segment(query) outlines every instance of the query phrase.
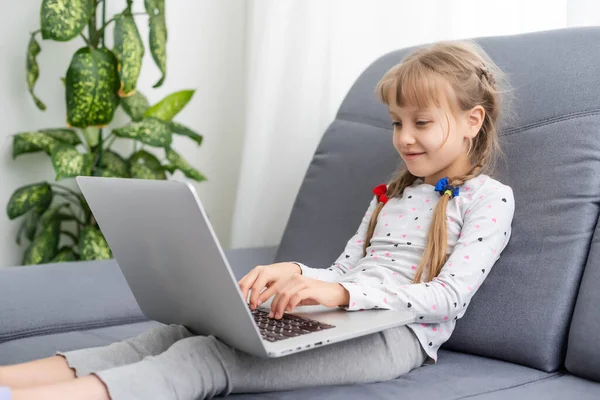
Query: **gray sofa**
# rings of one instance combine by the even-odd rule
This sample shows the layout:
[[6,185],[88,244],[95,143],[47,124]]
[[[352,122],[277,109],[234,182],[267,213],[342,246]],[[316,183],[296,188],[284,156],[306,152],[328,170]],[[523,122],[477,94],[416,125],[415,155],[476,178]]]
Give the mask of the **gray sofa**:
[[[514,189],[516,207],[511,240],[449,340],[440,350],[438,364],[420,368],[394,380],[375,384],[320,387],[285,392],[231,395],[237,399],[265,398],[302,399],[308,398],[399,399],[562,399],[572,396],[578,399],[600,399],[600,290],[600,229],[597,225],[600,209],[600,26],[476,39],[508,74],[516,91],[516,118],[501,130],[501,140],[508,158],[499,160],[496,177]],[[230,250],[226,252],[238,278],[256,265],[297,259],[313,267],[327,267],[336,258],[357,225],[372,196],[372,188],[385,180],[401,161],[391,144],[391,127],[386,107],[377,102],[372,90],[381,75],[412,49],[403,49],[382,56],[366,69],[351,89],[318,146],[294,204],[282,241],[277,247]],[[105,345],[140,333],[158,324],[143,316],[114,260],[0,269],[0,364],[16,363],[53,354],[56,349],[66,350]]]

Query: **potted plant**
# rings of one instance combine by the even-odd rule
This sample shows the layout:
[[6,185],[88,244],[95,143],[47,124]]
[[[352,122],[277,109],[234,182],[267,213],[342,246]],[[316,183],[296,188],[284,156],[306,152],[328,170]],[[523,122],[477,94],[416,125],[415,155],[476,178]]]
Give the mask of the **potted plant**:
[[[14,159],[28,153],[43,152],[47,154],[56,173],[55,182],[80,175],[148,179],[167,179],[167,175],[179,170],[187,177],[199,181],[207,180],[205,176],[191,166],[171,147],[173,134],[187,136],[199,146],[203,136],[172,119],[192,98],[195,90],[183,90],[170,94],[154,105],[150,105],[146,97],[136,89],[145,48],[134,18],[137,14],[147,14],[149,29],[149,46],[153,59],[161,72],[161,77],[153,87],[161,87],[166,77],[166,51],[167,35],[164,0],[144,0],[145,13],[132,12],[132,0],[128,0],[125,9],[106,21],[106,0],[42,0],[40,16],[40,29],[32,32],[27,51],[26,70],[27,86],[38,109],[45,110],[47,106],[33,93],[39,70],[36,58],[41,49],[38,39],[60,41],[83,40],[84,45],[74,53],[64,79],[65,97],[67,113],[65,126],[18,133],[12,136],[12,154]],[[12,195],[7,205],[8,219],[22,219],[16,240],[19,245],[25,237],[29,241],[21,261],[25,265],[64,261],[106,259],[113,256],[83,196],[78,192],[58,183],[43,181],[19,187]],[[132,120],[127,125],[108,131],[107,127],[119,105]],[[133,141],[131,154],[123,155],[111,149],[116,137]],[[104,39],[106,29],[113,29],[114,40],[110,49]],[[161,162],[146,146],[163,151],[165,157]],[[58,248],[61,236],[69,237],[70,244]],[[74,231],[69,231],[66,225],[74,227]]]

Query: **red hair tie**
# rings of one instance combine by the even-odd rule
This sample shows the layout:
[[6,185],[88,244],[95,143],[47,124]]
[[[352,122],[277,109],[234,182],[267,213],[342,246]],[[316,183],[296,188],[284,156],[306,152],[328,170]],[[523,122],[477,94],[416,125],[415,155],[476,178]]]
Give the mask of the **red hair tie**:
[[373,193],[378,197],[378,201],[383,203],[385,204],[388,200],[387,196],[385,195],[387,191],[387,187],[386,184],[382,184],[377,186],[373,189]]

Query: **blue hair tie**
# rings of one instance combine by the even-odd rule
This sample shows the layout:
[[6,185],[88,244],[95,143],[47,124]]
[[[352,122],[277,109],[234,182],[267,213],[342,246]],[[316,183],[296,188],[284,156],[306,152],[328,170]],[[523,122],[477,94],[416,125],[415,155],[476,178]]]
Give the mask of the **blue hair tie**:
[[435,191],[439,192],[441,196],[446,195],[444,194],[448,193],[450,197],[450,199],[459,195],[459,187],[454,188],[453,186],[448,184],[448,179],[449,178],[446,177],[442,178],[437,182],[435,187]]

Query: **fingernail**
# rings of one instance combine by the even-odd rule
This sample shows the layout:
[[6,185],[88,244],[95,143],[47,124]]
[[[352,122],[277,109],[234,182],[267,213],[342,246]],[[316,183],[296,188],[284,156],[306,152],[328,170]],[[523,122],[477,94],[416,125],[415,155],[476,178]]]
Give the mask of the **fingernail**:
[[259,306],[263,303],[261,302],[263,301],[259,300],[257,305]]
[[271,311],[268,316],[270,317],[268,318],[272,318],[273,317],[273,313]]

